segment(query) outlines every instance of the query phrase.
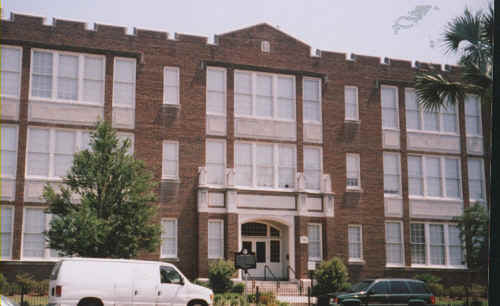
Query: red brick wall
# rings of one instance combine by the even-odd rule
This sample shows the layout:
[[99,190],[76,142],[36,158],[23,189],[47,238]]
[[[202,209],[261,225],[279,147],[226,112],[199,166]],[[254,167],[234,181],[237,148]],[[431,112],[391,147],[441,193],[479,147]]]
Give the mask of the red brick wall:
[[[319,56],[311,56],[309,46],[265,24],[217,36],[217,45],[208,45],[204,37],[176,34],[176,40],[167,40],[167,33],[139,30],[133,35],[126,35],[124,28],[99,25],[91,32],[79,23],[58,20],[54,26],[44,26],[40,18],[18,15],[14,15],[14,21],[1,20],[2,36],[1,43],[23,46],[23,67],[20,112],[20,120],[11,123],[19,124],[19,151],[16,187],[14,238],[13,259],[20,259],[26,137],[27,121],[30,47],[102,54],[106,55],[105,119],[111,120],[113,56],[134,57],[138,59],[137,68],[135,128],[127,131],[135,133],[135,156],[144,161],[153,172],[156,180],[161,181],[162,141],[167,140],[179,140],[180,182],[164,182],[158,190],[159,194],[165,191],[165,196],[158,197],[159,217],[178,217],[179,233],[179,268],[189,277],[207,277],[207,220],[211,217],[225,219],[226,238],[226,257],[231,258],[237,247],[237,217],[233,215],[211,215],[197,212],[197,169],[204,165],[206,132],[205,105],[205,72],[202,61],[221,62],[227,66],[227,167],[233,167],[234,119],[233,78],[232,65],[248,65],[257,69],[273,71],[295,75],[297,102],[297,168],[300,173],[303,168],[302,75],[315,74],[324,75],[322,108],[323,128],[323,172],[331,175],[333,191],[335,195],[335,218],[319,219],[324,225],[324,257],[340,256],[347,259],[347,224],[363,224],[363,232],[365,265],[350,267],[356,278],[384,274],[385,261],[383,173],[383,157],[379,89],[380,83],[392,83],[400,86],[401,162],[403,171],[406,167],[406,144],[403,87],[413,82],[416,70],[409,61],[391,60],[389,65],[381,64],[379,58],[357,55],[354,60],[346,60],[345,54],[321,51]],[[345,204],[346,176],[346,152],[360,153],[362,194],[355,206]],[[175,66],[180,68],[180,108],[163,106],[163,66]],[[359,128],[344,124],[344,89],[346,85],[357,86],[359,91]],[[296,245],[296,274],[307,277],[307,245],[301,245],[298,240],[300,235],[307,235],[307,217],[295,217]],[[406,263],[409,263],[409,218],[407,186],[403,183]],[[272,51],[267,54],[260,52],[260,40],[269,40]],[[151,254],[142,254],[140,258],[159,259],[159,250]],[[464,198],[467,204],[468,190],[463,182]],[[462,169],[465,183],[467,172],[463,162]],[[406,174],[402,171],[403,182],[408,182]],[[483,119],[486,131],[489,122]],[[76,127],[72,125],[53,125],[64,127]],[[2,270],[6,264],[0,263]]]

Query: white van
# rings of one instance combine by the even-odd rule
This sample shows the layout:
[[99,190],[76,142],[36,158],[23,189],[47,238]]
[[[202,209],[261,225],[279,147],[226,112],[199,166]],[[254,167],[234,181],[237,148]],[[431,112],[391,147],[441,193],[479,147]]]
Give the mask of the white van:
[[64,306],[68,305],[89,306],[109,306],[113,305],[120,306],[131,305],[144,306],[197,305],[202,306],[211,305],[213,301],[213,293],[210,289],[193,284],[172,264],[160,262],[133,260],[113,259],[70,258],[59,261],[54,267],[50,276],[49,299],[49,306]]

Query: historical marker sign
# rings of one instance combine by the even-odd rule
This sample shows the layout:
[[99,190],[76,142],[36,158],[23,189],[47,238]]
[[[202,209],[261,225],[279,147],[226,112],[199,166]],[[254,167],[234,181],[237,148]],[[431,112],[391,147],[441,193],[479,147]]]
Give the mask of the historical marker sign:
[[240,252],[234,253],[235,255],[235,268],[237,269],[241,269],[245,271],[249,269],[255,269],[256,267],[256,257],[254,253],[250,253],[245,249],[244,249]]

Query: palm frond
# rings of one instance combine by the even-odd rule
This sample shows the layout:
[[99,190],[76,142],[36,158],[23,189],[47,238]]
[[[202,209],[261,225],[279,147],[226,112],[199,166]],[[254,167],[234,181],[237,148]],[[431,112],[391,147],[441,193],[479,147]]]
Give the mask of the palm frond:
[[493,46],[494,38],[494,11],[493,6],[490,2],[489,7],[487,13],[484,14],[482,20],[482,29],[481,36],[482,40],[492,47]]
[[464,14],[455,18],[447,24],[443,37],[444,44],[447,53],[451,52],[455,53],[458,52],[461,42],[468,42],[469,44],[476,45],[480,42],[481,16],[481,12],[477,12],[474,16],[468,9],[465,9]]
[[478,88],[482,91],[488,90],[488,88],[492,87],[492,83],[493,81],[491,77],[487,74],[483,73],[476,65],[468,64],[463,66],[463,70],[462,77],[463,82],[470,86],[474,86]]
[[418,73],[416,77],[416,83],[415,85],[417,102],[427,111],[438,111],[442,106],[446,106],[448,101],[453,104],[457,101],[462,101],[468,86],[463,83],[448,81],[443,75],[434,73]]

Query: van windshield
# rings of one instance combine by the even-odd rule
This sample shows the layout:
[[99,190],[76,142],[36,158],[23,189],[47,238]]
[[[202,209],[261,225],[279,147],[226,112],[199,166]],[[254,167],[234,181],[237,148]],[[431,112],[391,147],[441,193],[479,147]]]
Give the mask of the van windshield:
[[58,261],[52,270],[51,274],[50,275],[50,280],[57,280],[58,275],[60,268],[62,264],[62,261]]

